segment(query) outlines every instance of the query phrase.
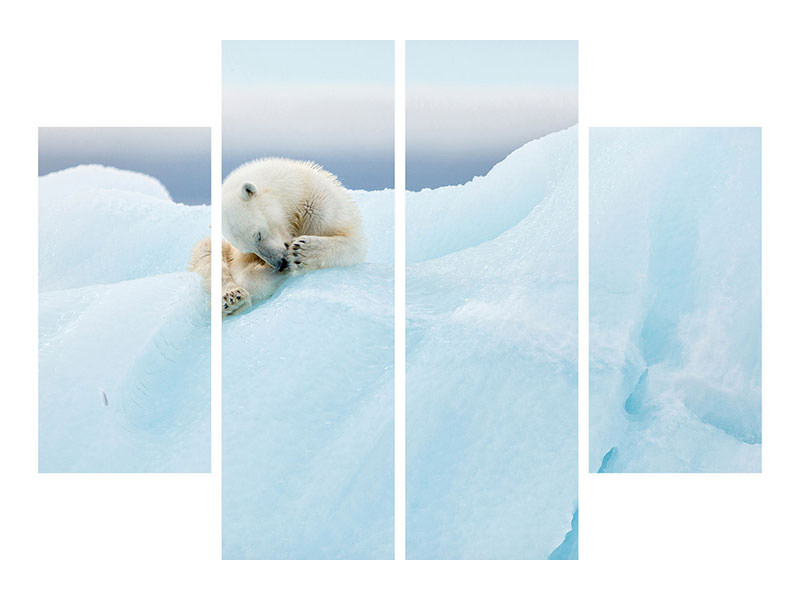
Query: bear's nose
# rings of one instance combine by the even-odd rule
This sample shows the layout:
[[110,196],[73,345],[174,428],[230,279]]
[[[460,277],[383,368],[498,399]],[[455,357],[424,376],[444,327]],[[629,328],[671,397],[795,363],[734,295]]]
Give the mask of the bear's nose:
[[288,267],[288,263],[286,259],[287,258],[282,258],[278,269],[279,271],[283,271]]

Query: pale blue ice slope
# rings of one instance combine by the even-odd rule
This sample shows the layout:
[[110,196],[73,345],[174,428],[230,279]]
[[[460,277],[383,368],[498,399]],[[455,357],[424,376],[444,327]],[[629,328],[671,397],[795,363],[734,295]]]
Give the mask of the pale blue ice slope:
[[518,559],[577,558],[577,127],[571,128],[525,144],[486,174],[466,184],[407,194],[407,500],[407,556],[413,559]]
[[223,557],[230,559],[387,559],[393,556],[394,469],[393,465],[394,389],[393,356],[393,190],[354,193],[368,233],[370,248],[366,263],[354,267],[316,271],[289,280],[272,299],[223,322]]
[[209,207],[176,205],[158,181],[146,175],[93,165],[73,168],[39,178],[39,469],[43,472],[143,472],[208,471],[210,466],[209,320],[208,301],[199,277],[185,270],[194,243],[208,233]]

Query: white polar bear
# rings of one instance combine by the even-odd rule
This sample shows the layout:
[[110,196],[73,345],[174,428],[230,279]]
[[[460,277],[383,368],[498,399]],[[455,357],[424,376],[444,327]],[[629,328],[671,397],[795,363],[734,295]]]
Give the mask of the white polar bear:
[[[223,242],[222,283],[223,311],[229,315],[249,303],[270,297],[283,282],[287,274],[322,268],[353,265],[363,261],[366,255],[367,245],[357,205],[335,176],[313,163],[277,158],[266,158],[246,163],[235,170],[223,181],[222,200],[222,222],[223,234],[230,244]],[[190,269],[202,273],[208,282],[210,275],[210,242],[204,239],[195,248]]]

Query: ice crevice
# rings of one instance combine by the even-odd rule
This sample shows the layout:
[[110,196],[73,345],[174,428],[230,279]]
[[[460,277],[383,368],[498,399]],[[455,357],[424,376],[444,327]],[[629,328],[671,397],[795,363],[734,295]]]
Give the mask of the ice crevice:
[[590,468],[595,471],[760,471],[761,417],[761,338],[760,131],[752,128],[710,128],[640,129],[615,128],[592,130],[590,180]]

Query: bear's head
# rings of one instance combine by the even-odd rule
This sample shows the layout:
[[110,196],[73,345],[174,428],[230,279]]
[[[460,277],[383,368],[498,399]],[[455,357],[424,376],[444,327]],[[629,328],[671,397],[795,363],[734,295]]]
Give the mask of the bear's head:
[[255,254],[277,270],[282,271],[287,267],[286,249],[291,241],[285,211],[279,199],[267,190],[259,190],[255,183],[247,181],[223,185],[222,218],[223,235],[230,243],[242,252]]

